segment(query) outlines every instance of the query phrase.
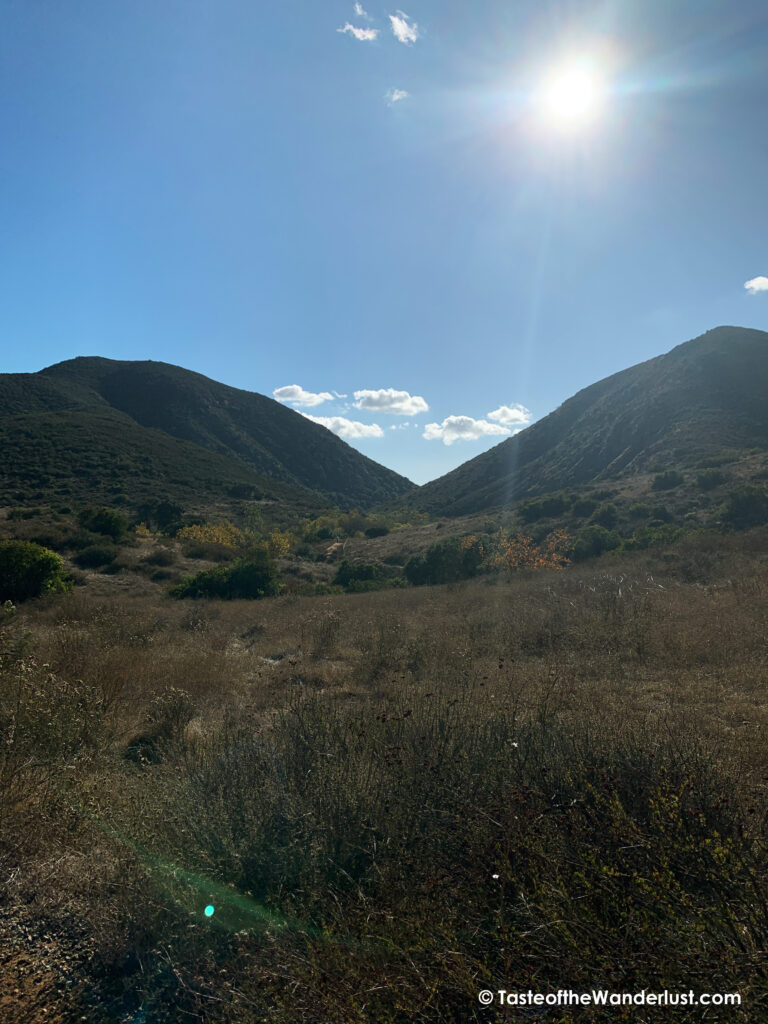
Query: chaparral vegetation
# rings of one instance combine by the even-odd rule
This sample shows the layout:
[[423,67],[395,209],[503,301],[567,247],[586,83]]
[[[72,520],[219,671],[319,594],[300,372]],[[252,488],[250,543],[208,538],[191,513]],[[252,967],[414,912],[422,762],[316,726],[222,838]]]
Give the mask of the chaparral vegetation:
[[[768,1017],[768,856],[765,843],[766,710],[764,696],[768,579],[767,532],[693,533],[645,548],[637,544],[574,562],[572,536],[552,530],[538,541],[505,527],[434,543],[396,563],[387,553],[425,527],[367,537],[364,520],[356,532],[372,550],[367,559],[321,561],[329,537],[307,550],[301,564],[324,575],[302,580],[292,554],[281,555],[282,591],[278,596],[276,555],[237,528],[164,535],[145,526],[118,542],[115,564],[75,575],[76,592],[6,606],[0,628],[0,866],[3,883],[0,919],[9,1020],[328,1023],[502,1020],[512,1011],[479,1006],[480,988],[738,991],[742,1006],[710,1011],[710,1020],[757,1021]],[[530,1010],[530,1021],[630,1020],[629,1009]],[[191,573],[196,544],[229,545],[226,560]],[[699,1009],[678,1007],[675,1021],[700,1021]]]

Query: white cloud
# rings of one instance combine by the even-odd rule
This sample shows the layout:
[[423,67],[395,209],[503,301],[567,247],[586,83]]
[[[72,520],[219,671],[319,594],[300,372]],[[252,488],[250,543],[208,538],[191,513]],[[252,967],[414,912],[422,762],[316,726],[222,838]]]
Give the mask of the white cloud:
[[343,34],[349,33],[356,39],[362,41],[371,41],[376,39],[379,33],[379,29],[357,27],[348,22],[344,26],[336,31]]
[[318,417],[305,413],[301,413],[308,419],[325,427],[342,438],[349,440],[372,437],[384,437],[384,432],[378,424],[365,424],[359,421],[353,421],[341,416],[325,417]]
[[277,388],[273,390],[273,397],[279,402],[311,407],[333,399],[333,395],[327,392],[317,393],[306,391],[299,385],[291,385]]
[[511,406],[503,405],[497,409],[487,414],[488,419],[504,425],[521,429],[530,423],[531,419],[531,413],[527,408],[520,404],[516,404]]
[[357,2],[354,5],[354,12],[356,16],[364,18],[370,20],[370,17],[363,7],[361,3]]
[[440,423],[433,423],[427,424],[422,436],[428,440],[442,440],[443,444],[448,446],[459,440],[475,440],[485,436],[509,436],[510,430],[505,426],[489,422],[485,420],[477,420],[468,416],[452,416],[447,417]]
[[406,45],[412,45],[419,37],[419,29],[417,24],[411,21],[408,15],[399,10],[396,15],[389,15],[390,20],[393,33],[400,42]]
[[345,399],[349,396],[347,394],[343,394],[338,392],[334,390],[333,395],[338,399]]
[[372,410],[388,414],[410,416],[427,411],[429,406],[422,396],[411,395],[406,391],[399,391],[391,388],[374,390],[355,390],[355,408]]
[[759,276],[745,282],[744,287],[750,294],[757,294],[760,292],[768,291],[768,277],[764,276]]
[[391,88],[385,95],[385,98],[390,106],[409,97],[410,94],[405,90],[395,88]]

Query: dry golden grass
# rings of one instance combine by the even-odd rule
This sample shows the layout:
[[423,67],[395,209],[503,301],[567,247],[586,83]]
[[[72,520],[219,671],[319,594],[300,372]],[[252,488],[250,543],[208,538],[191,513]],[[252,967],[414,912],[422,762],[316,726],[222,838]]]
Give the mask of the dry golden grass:
[[[690,538],[671,551],[605,559],[565,570],[457,585],[316,598],[288,596],[261,602],[173,602],[145,584],[30,604],[2,625],[0,803],[3,930],[10,940],[32,923],[67,951],[81,1014],[91,1021],[121,1021],[143,1011],[149,1020],[379,1022],[508,1019],[477,1008],[476,990],[514,982],[543,991],[564,986],[675,987],[743,992],[744,1010],[708,1020],[767,1020],[764,938],[768,919],[764,836],[768,713],[768,565],[765,530],[728,538]],[[50,986],[45,1019],[71,1020],[72,984],[67,1002]],[[218,906],[214,920],[201,917],[207,901]],[[529,1015],[531,1021],[577,1019]]]

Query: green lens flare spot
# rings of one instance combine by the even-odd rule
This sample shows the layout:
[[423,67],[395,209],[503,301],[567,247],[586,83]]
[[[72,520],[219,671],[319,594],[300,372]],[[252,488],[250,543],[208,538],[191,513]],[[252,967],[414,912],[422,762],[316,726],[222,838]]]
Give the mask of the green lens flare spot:
[[209,918],[213,916],[215,912],[215,907],[209,904],[205,907],[204,911],[204,915]]

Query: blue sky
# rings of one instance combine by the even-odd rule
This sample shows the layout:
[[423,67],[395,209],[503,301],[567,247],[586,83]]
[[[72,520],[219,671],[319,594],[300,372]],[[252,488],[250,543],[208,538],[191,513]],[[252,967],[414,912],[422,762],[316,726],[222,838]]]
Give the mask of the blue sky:
[[[173,362],[233,385],[278,397],[346,434],[359,450],[421,483],[440,475],[550,411],[581,387],[724,323],[768,329],[768,9],[762,1],[652,0],[595,3],[492,0],[403,0],[404,9],[372,2],[220,0],[0,0],[0,371],[29,371],[82,354]],[[560,123],[541,102],[546,82],[577,59],[599,70],[600,108],[587,124]]]

